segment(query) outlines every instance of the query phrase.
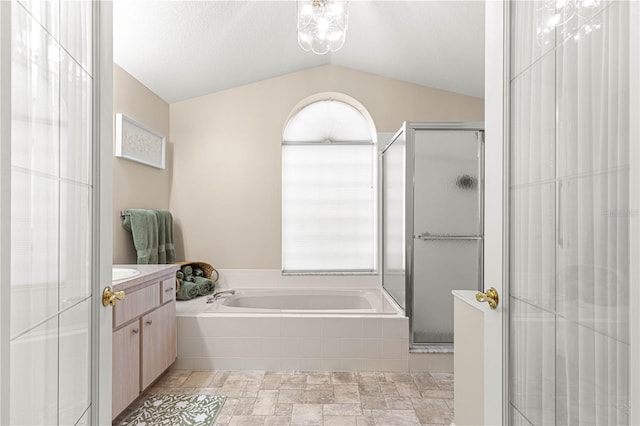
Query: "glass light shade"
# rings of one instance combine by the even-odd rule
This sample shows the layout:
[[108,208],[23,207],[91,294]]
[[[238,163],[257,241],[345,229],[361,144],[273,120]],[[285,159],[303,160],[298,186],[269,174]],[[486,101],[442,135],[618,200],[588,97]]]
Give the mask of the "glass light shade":
[[317,54],[324,54],[337,51],[344,45],[348,21],[347,0],[298,0],[298,19],[297,23],[298,33],[298,41],[303,50],[307,51],[311,51]]

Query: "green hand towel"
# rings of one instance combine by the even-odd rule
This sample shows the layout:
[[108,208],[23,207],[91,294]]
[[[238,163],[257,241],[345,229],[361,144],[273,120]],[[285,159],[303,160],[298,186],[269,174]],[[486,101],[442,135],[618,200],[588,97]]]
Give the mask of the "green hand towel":
[[209,279],[202,277],[194,277],[194,282],[198,288],[198,293],[201,297],[210,293],[214,290],[214,283]]
[[195,267],[197,268],[193,268],[193,275],[199,277],[200,277],[204,276],[204,272],[201,268]]
[[182,267],[181,270],[185,276],[185,277],[193,275],[193,269],[191,266],[187,265],[186,265]]
[[180,290],[176,294],[176,298],[179,300],[190,300],[199,295],[199,291],[198,287],[195,283],[189,282],[184,281],[181,286]]
[[176,273],[176,277],[181,280],[185,279],[184,278],[184,273],[181,271],[177,271]]
[[137,264],[158,264],[158,228],[156,215],[153,210],[137,209],[129,209],[127,214],[122,219],[122,223],[123,228],[131,232],[135,248],[137,252]]
[[158,224],[158,256],[159,258],[158,263],[162,264],[175,263],[175,253],[173,237],[173,219],[171,214],[169,211],[159,210],[154,211]]

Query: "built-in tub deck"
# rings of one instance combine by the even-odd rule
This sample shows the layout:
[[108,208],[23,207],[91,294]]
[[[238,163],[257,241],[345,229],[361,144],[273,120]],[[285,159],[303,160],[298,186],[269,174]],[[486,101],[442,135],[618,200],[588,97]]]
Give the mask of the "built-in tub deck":
[[[409,347],[408,320],[380,288],[302,288],[293,286],[268,288],[262,287],[233,287],[236,293],[207,304],[207,296],[177,304],[178,337],[178,357],[175,368],[193,370],[276,370],[343,371],[408,371]],[[217,290],[225,290],[232,287],[223,286]]]

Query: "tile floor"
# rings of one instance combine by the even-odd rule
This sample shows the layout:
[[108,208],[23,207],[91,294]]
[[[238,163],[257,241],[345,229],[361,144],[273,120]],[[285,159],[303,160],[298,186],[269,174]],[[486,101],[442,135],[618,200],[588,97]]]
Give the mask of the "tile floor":
[[325,426],[394,426],[417,425],[449,425],[453,417],[453,374],[445,373],[319,372],[223,371],[198,371],[170,370],[144,393],[202,393],[226,395],[227,399],[216,421],[215,425],[242,426],[310,425]]

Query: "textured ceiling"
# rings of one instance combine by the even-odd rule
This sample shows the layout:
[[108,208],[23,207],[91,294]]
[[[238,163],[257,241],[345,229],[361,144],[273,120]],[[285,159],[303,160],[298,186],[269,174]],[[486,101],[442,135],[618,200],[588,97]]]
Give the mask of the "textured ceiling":
[[483,98],[484,76],[484,1],[349,1],[349,26],[344,47],[338,52],[320,56],[303,50],[297,45],[296,24],[297,5],[295,1],[241,1],[115,0],[114,5],[114,61],[157,94],[170,103],[320,65],[333,64],[401,80]]

